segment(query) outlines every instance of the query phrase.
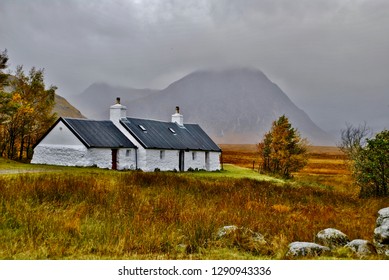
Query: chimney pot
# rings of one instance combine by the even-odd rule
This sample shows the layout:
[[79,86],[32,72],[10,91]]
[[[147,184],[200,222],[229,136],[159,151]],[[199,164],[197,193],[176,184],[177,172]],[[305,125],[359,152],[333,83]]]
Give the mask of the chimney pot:
[[180,126],[184,126],[183,120],[183,116],[179,113],[179,106],[176,106],[176,113],[172,115],[172,120],[173,124],[174,122],[178,124]]
[[115,123],[119,123],[119,120],[126,117],[126,110],[127,110],[126,106],[121,105],[120,102],[120,97],[117,97],[116,100],[116,104],[110,106],[110,120],[114,122]]

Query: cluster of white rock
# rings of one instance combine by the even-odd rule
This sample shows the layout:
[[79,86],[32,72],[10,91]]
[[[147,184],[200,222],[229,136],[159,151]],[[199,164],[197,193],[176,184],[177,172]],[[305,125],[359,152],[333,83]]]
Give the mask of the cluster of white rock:
[[378,211],[378,217],[376,223],[376,227],[374,231],[374,244],[376,247],[379,254],[384,254],[388,256],[389,256],[389,207],[382,209]]
[[[389,258],[389,207],[378,210],[378,216],[374,233],[374,238],[373,242],[361,239],[350,240],[348,236],[339,230],[332,228],[324,229],[317,233],[314,242],[293,242],[289,244],[286,257],[290,258],[299,257],[312,257],[319,256],[323,254],[330,254],[332,250],[339,248],[347,248],[353,252],[357,257],[362,258],[373,255],[380,254],[385,255]],[[266,241],[263,235],[247,228],[230,225],[219,229],[216,235],[216,240],[223,240],[225,244],[235,246],[248,251],[265,252],[270,249],[271,245]]]
[[389,207],[378,210],[378,216],[374,233],[374,241],[372,242],[367,240],[357,239],[350,241],[346,234],[336,229],[328,228],[321,231],[316,235],[315,242],[294,242],[289,244],[289,249],[286,256],[290,257],[311,256],[318,256],[327,253],[336,248],[343,247],[351,249],[359,257],[364,257],[376,254],[383,254],[389,257]]

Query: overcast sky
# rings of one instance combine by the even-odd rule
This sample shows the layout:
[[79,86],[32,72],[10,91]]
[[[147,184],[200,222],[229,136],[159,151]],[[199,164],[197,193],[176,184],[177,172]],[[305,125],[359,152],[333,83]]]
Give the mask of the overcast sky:
[[212,67],[250,66],[261,70],[322,128],[332,132],[344,127],[345,122],[357,124],[366,121],[369,126],[381,130],[389,126],[389,0],[214,0],[160,0],[77,0],[0,0],[0,50],[7,49],[10,61],[9,68],[14,70],[17,65],[23,65],[27,71],[33,66],[45,69],[46,83],[58,86],[58,94],[67,97],[81,92],[94,82],[105,82],[110,84],[143,88],[163,88],[179,78],[197,69]]

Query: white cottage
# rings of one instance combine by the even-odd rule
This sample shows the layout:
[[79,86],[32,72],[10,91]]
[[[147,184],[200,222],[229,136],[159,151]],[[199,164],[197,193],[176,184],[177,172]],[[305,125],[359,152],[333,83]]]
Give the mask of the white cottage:
[[31,163],[73,166],[94,166],[112,169],[141,169],[145,171],[166,170],[186,171],[190,169],[202,169],[211,171],[220,169],[220,158],[221,150],[203,130],[196,124],[185,124],[177,106],[170,122],[134,118],[126,117],[126,107],[121,104],[119,97],[116,104],[110,107],[110,120],[96,120],[61,118],[55,123],[41,139],[34,148],[34,153]]

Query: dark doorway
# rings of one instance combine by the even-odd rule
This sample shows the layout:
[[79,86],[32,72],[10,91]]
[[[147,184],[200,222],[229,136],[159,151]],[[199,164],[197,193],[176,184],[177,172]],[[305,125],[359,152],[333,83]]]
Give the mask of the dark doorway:
[[113,170],[117,170],[117,154],[118,150],[116,149],[112,149],[112,168]]
[[185,152],[181,150],[180,152],[179,150],[179,169],[180,173],[182,171],[184,171],[184,164],[185,156]]

